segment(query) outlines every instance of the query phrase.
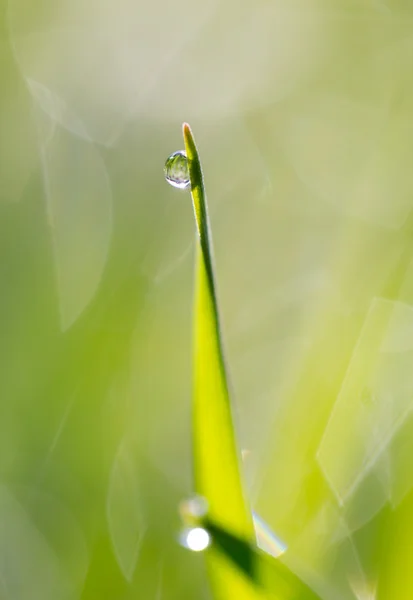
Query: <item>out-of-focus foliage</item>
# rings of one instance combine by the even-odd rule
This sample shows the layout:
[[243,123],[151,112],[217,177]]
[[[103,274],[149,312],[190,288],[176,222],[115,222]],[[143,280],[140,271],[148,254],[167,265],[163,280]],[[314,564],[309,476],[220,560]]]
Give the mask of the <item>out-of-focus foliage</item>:
[[0,319],[1,326],[0,483],[0,596],[14,600],[76,598],[209,598],[202,557],[178,546],[178,502],[192,493],[190,431],[193,225],[189,195],[172,190],[163,180],[163,160],[181,145],[180,124],[187,119],[195,129],[207,178],[223,326],[234,390],[236,417],[252,505],[289,547],[283,560],[327,599],[407,599],[413,596],[412,416],[413,240],[412,216],[413,6],[406,0],[283,0],[152,2],[60,0],[9,0],[0,2]]

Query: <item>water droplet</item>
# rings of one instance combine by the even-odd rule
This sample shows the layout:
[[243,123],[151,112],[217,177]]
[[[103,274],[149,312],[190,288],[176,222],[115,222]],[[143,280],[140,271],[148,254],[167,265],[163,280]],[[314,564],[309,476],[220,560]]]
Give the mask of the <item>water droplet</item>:
[[208,504],[205,498],[201,496],[195,496],[181,502],[179,506],[179,510],[181,515],[182,520],[188,524],[193,524],[198,522],[204,517],[205,517],[208,511]]
[[173,186],[181,189],[185,189],[189,187],[190,183],[188,160],[185,152],[181,150],[170,155],[165,164],[164,171],[166,180]]
[[211,541],[210,535],[207,530],[201,527],[195,527],[184,530],[184,531],[181,535],[181,544],[187,548],[195,552],[200,552],[205,550],[210,545]]

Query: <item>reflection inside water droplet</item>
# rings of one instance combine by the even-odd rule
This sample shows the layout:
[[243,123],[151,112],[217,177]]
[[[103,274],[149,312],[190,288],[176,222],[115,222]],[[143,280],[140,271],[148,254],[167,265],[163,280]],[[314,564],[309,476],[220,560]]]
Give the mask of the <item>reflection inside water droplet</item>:
[[211,538],[208,532],[204,528],[200,527],[193,527],[185,530],[181,535],[180,540],[182,545],[192,551],[196,552],[200,552],[205,550],[209,546],[211,542]]
[[166,180],[173,186],[181,189],[185,189],[189,187],[190,183],[188,160],[185,152],[181,150],[170,155],[165,164],[164,171]]

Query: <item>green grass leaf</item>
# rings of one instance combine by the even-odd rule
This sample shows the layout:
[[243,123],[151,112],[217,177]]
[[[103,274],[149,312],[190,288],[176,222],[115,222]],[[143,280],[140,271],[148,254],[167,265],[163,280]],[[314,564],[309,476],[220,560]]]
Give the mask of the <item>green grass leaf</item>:
[[231,411],[227,378],[220,332],[220,326],[213,265],[212,246],[207,203],[200,160],[190,126],[184,123],[183,132],[186,152],[188,160],[192,197],[197,229],[196,258],[196,271],[194,321],[194,400],[193,415],[194,471],[196,492],[207,499],[210,517],[224,528],[246,539],[252,540],[254,536],[251,512],[245,499],[239,466],[239,461]]
[[[319,600],[319,596],[280,560],[276,559],[257,548],[254,544],[250,544],[244,540],[231,534],[206,518],[203,522],[203,526],[207,529],[212,539],[212,544],[209,552],[215,552],[220,558],[226,569],[230,567],[237,570],[239,585],[246,589],[241,597],[250,598],[276,598],[280,600],[290,599],[301,600]],[[238,597],[232,593],[232,597]]]
[[196,492],[208,501],[208,515],[204,525],[212,536],[213,544],[207,553],[209,573],[214,596],[222,600],[258,600],[266,598],[314,600],[318,596],[282,563],[260,552],[255,546],[255,536],[251,510],[245,497],[232,416],[228,383],[220,330],[220,323],[214,274],[212,244],[206,196],[200,159],[190,127],[184,123],[183,132],[190,177],[190,185],[197,230],[195,299],[194,310],[194,393],[193,420],[194,470]]

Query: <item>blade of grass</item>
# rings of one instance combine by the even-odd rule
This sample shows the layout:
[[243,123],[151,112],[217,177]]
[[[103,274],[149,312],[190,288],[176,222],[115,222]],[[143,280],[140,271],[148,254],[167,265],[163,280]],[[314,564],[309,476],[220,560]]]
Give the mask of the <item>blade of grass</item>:
[[220,330],[220,324],[214,276],[212,248],[208,211],[200,159],[190,127],[186,122],[183,126],[183,134],[189,169],[193,205],[198,235],[196,247],[196,281],[194,321],[194,397],[193,420],[194,468],[196,492],[207,499],[211,518],[225,528],[242,537],[251,540],[255,537],[250,510],[245,499],[240,473],[224,358]]
[[208,501],[208,512],[206,526],[210,531],[214,543],[207,553],[209,574],[215,598],[222,600],[262,600],[271,598],[286,599],[316,600],[317,596],[283,564],[259,552],[254,546],[255,535],[251,511],[245,498],[232,416],[228,383],[221,336],[218,306],[214,276],[212,244],[207,203],[200,159],[190,127],[184,122],[183,134],[188,162],[191,192],[197,230],[196,257],[196,272],[194,318],[194,381],[193,422],[194,470],[196,492]]
[[259,591],[269,598],[275,597],[281,599],[319,600],[319,596],[284,564],[280,559],[276,559],[262,551],[253,545],[223,529],[214,523],[207,517],[203,522],[203,526],[207,529],[212,539],[212,545],[209,552],[216,550],[221,557],[232,563],[245,578],[254,582],[255,586],[255,591]]

